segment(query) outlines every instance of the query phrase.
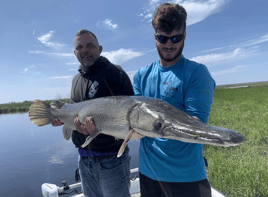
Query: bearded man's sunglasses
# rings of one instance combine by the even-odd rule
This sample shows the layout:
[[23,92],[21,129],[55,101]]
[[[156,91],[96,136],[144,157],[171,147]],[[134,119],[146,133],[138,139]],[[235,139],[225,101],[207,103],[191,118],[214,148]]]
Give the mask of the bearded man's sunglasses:
[[169,39],[171,40],[171,42],[175,44],[175,43],[179,43],[184,37],[184,33],[177,35],[169,37],[158,34],[154,33],[156,34],[154,34],[156,39],[162,44],[166,44]]

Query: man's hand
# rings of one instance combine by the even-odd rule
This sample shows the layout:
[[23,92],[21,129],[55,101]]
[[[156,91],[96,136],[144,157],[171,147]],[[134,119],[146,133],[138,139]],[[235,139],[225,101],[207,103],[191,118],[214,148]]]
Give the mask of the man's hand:
[[82,124],[77,116],[74,120],[74,124],[75,128],[78,132],[83,134],[86,135],[90,135],[97,131],[97,130],[96,126],[92,117],[90,116],[91,117],[86,117],[85,122],[85,124]]
[[53,128],[54,127],[63,125],[64,123],[59,120],[60,119],[55,119],[52,123]]

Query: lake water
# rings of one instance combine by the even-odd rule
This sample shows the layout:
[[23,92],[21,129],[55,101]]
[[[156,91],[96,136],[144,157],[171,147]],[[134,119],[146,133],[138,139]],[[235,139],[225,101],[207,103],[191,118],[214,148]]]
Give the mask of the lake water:
[[[74,146],[71,140],[67,141],[64,139],[61,131],[62,127],[53,127],[50,125],[38,127],[28,120],[28,113],[24,113],[22,114],[10,114],[0,115],[0,187],[0,196],[11,197],[37,197],[42,196],[41,189],[41,185],[44,183],[52,183],[61,186],[61,181],[65,180],[68,184],[75,183],[74,175],[78,165],[78,151]],[[131,161],[131,168],[135,168],[138,167],[138,154],[139,140],[129,142]]]

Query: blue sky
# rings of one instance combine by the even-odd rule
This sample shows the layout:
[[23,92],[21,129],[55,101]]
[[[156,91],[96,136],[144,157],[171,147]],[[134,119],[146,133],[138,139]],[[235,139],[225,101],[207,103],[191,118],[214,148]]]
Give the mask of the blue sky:
[[[53,0],[40,1],[32,0],[11,0],[0,2],[0,40],[1,44],[0,53],[0,103],[31,101],[35,99],[46,100],[69,97],[72,78],[76,75],[79,64],[73,53],[74,36],[79,29],[88,29],[96,34],[100,43],[103,47],[102,55],[107,57],[111,61],[122,66],[132,79],[134,74],[138,69],[159,59],[155,44],[151,22],[152,15],[156,6],[166,1],[156,0],[138,0],[134,1],[126,0],[100,0],[96,1]],[[183,55],[187,58],[206,65],[218,85],[262,81],[268,81],[268,5],[267,0],[250,1],[244,0],[175,0],[167,2],[179,3],[184,6],[188,13],[187,26],[187,33]]]

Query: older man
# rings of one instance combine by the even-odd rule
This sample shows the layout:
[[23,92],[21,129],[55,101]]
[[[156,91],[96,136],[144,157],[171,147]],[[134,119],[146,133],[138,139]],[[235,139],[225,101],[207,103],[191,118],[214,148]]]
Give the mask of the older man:
[[[129,177],[130,173],[130,158],[128,152],[128,148],[126,148],[125,152],[121,157],[116,158],[118,151],[122,144],[123,140],[117,140],[113,137],[103,134],[99,134],[89,145],[82,149],[81,146],[85,141],[86,137],[96,131],[96,128],[92,117],[87,117],[85,124],[81,124],[80,120],[77,117],[74,122],[76,129],[73,133],[72,136],[73,143],[79,148],[79,171],[81,176],[83,192],[85,196],[96,197],[130,197],[129,191],[130,183]],[[115,95],[133,95],[134,93],[130,79],[120,66],[112,64],[109,60],[104,57],[100,56],[103,47],[99,45],[97,37],[91,32],[87,30],[79,30],[75,36],[74,47],[74,53],[81,64],[79,68],[79,72],[74,78],[72,82],[71,96],[70,101],[74,103],[96,98]],[[63,123],[56,119],[52,124],[54,126],[62,125]]]

